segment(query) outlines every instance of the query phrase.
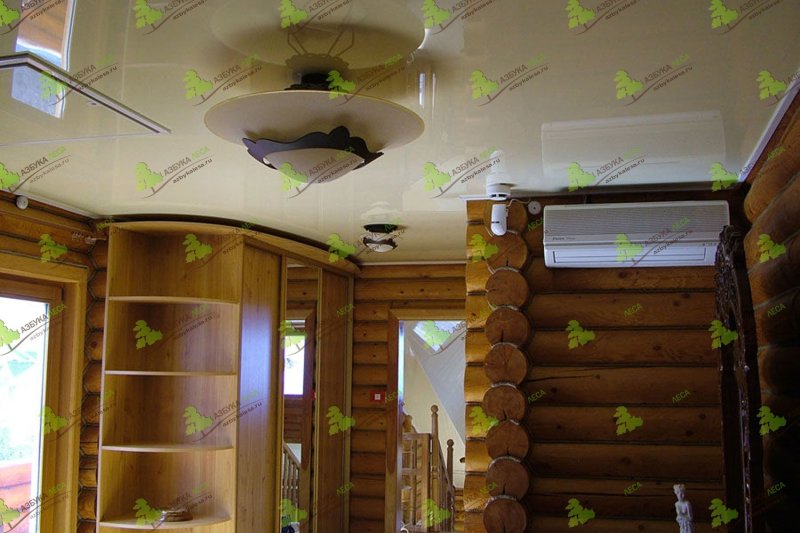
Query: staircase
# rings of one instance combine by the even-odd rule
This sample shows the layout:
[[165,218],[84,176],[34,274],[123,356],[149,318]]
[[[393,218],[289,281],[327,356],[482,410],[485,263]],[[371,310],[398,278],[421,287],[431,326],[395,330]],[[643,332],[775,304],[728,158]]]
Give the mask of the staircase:
[[455,519],[453,529],[453,531],[457,532],[461,532],[465,531],[464,520],[464,493],[463,488],[459,488],[455,487]]

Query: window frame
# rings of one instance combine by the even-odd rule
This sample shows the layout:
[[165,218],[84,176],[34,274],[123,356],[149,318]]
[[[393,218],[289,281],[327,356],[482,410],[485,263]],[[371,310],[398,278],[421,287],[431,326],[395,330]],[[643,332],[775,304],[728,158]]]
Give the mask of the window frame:
[[[45,388],[45,403],[59,414],[82,410],[82,375],[88,269],[60,263],[43,263],[36,259],[0,252],[0,294],[11,297],[18,297],[43,301],[51,305],[65,304],[65,309],[58,315],[63,318],[51,325],[48,337]],[[53,506],[42,506],[40,517],[40,533],[54,533],[74,530],[78,519],[78,508],[80,445],[81,424],[77,424],[59,439],[43,439],[40,472],[41,483],[38,494],[46,493],[48,489],[63,482],[65,486],[63,502]],[[56,300],[50,300],[55,294]]]

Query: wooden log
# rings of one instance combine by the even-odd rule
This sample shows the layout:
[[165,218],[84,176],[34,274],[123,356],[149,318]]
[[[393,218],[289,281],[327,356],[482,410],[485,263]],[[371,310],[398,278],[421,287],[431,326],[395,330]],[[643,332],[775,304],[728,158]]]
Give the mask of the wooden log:
[[474,293],[485,292],[485,286],[491,274],[488,265],[485,261],[481,261],[475,262],[471,261],[466,264],[466,277],[465,277],[467,294]]
[[384,386],[388,383],[387,365],[364,365],[354,364],[352,368],[353,382],[362,385],[367,385]]
[[512,306],[518,308],[522,307],[527,300],[530,292],[525,277],[517,271],[512,269],[501,269],[494,272],[489,279],[486,285],[486,298],[491,306]]
[[10,202],[0,201],[0,225],[5,235],[17,236],[25,239],[38,241],[42,234],[49,234],[57,243],[67,246],[70,250],[86,255],[91,247],[84,239],[72,238],[77,234],[90,235],[91,230],[88,224],[65,217],[53,214],[41,209],[31,206],[24,211],[20,210]]
[[[752,225],[766,209],[774,198],[778,196],[800,169],[800,165],[795,159],[800,156],[800,152],[796,149],[775,158],[771,168],[765,169],[758,175],[746,197],[743,206],[745,215]],[[784,163],[792,164],[793,162],[797,165],[792,168]]]
[[469,440],[469,438],[465,444],[465,471],[469,473],[478,473],[485,474],[488,470],[491,459],[488,454],[483,440]]
[[96,533],[97,529],[96,523],[91,521],[78,521],[77,533]]
[[106,299],[107,271],[103,270],[96,271],[89,284],[89,288],[93,297],[97,299]]
[[353,409],[353,417],[356,421],[356,427],[360,430],[386,431],[386,408],[376,410],[374,409]]
[[103,341],[103,331],[93,331],[87,335],[85,345],[85,352],[90,359],[94,361],[99,361],[102,359]]
[[387,280],[375,280],[371,279],[361,280],[355,284],[355,291],[354,298],[356,302],[365,300],[375,302],[394,300],[455,300],[462,299],[466,293],[466,287],[464,278],[443,278],[445,279]]
[[84,520],[96,520],[96,505],[97,491],[94,489],[81,489],[78,498],[78,517]]
[[678,293],[666,292],[659,293],[561,294],[535,295],[526,311],[526,315],[537,329],[546,328],[559,328],[564,329],[571,320],[579,320],[581,327],[692,327],[703,326],[708,327],[714,314],[715,306],[715,297],[713,292],[684,292]]
[[499,458],[492,461],[489,467],[486,477],[487,487],[491,487],[490,492],[491,496],[505,495],[520,500],[524,497],[530,486],[530,475],[525,466],[518,461],[508,458]]
[[95,425],[83,425],[81,429],[80,440],[80,449],[82,455],[87,456],[98,455],[99,430],[99,426]]
[[[20,237],[12,237],[4,235],[0,235],[0,250],[26,256],[40,260],[41,258],[41,249],[38,243],[38,236],[32,240],[26,240]],[[81,252],[70,250],[49,264],[55,269],[59,267],[61,263],[85,267],[90,274],[94,272],[93,267],[88,255]],[[59,244],[66,244],[58,241]]]
[[385,451],[386,447],[385,437],[381,434],[378,434],[374,431],[353,431],[351,435],[351,451],[357,453],[380,453]]
[[383,479],[377,479],[360,476],[351,476],[350,480],[353,485],[349,493],[354,496],[358,496],[378,499],[382,499],[385,491],[385,483]]
[[489,210],[493,202],[489,200],[471,200],[467,202],[466,215],[468,224],[476,224],[485,225],[484,218],[485,220],[485,213],[488,205]]
[[[721,445],[721,414],[718,407],[685,407],[681,404],[692,394],[675,402],[674,407],[657,407],[631,406],[629,410],[630,414],[642,418],[643,425],[628,433],[617,435],[617,426],[614,417],[616,406],[598,407],[591,406],[579,407],[545,404],[538,404],[542,399],[536,399],[532,409],[528,410],[522,425],[535,437],[535,442],[635,442],[661,444],[692,444]],[[673,399],[682,397],[679,392]]]
[[560,404],[589,405],[606,404],[612,398],[615,406],[621,405],[630,407],[634,405],[672,406],[672,398],[686,389],[691,393],[681,401],[680,406],[702,406],[719,407],[718,374],[717,368],[678,368],[656,367],[628,368],[601,368],[535,367],[530,370],[527,380],[521,387],[526,397],[542,389],[547,393],[536,401],[537,405],[556,405]]
[[466,322],[467,328],[472,329],[483,328],[492,311],[485,296],[481,294],[471,294],[466,296],[465,304],[466,318]]
[[575,349],[569,349],[567,331],[535,331],[524,348],[532,364],[543,365],[609,366],[614,365],[691,365],[714,366],[718,364],[719,357],[718,350],[711,348],[710,333],[704,328],[693,330],[666,330],[650,329],[597,331],[595,340]]
[[509,420],[519,421],[523,419],[525,413],[526,403],[526,399],[522,392],[516,387],[508,385],[495,385],[488,390],[484,396],[482,404],[483,409],[486,415],[496,418],[500,421]]
[[366,321],[387,321],[388,319],[390,307],[390,301],[374,303],[368,302],[357,302],[352,311],[353,315],[355,321],[365,322]]
[[353,329],[353,340],[357,343],[386,343],[388,338],[387,322],[355,322]]
[[517,385],[521,383],[527,374],[528,368],[528,361],[524,354],[517,348],[510,344],[496,344],[489,352],[484,362],[484,370],[488,379],[493,383],[502,382],[509,382]]
[[98,241],[92,249],[90,255],[93,263],[98,270],[105,270],[108,266],[108,245],[106,241]]
[[[674,519],[675,515],[674,505],[675,499],[672,480],[659,481],[643,479],[635,476],[627,479],[548,478],[536,475],[531,482],[531,489],[524,499],[523,504],[541,514],[550,515],[558,515],[564,513],[565,502],[572,498],[578,499],[584,507],[593,509],[598,517],[608,518],[647,517],[651,519]],[[685,482],[687,499],[694,503],[693,508],[695,519],[701,521],[711,521],[708,505],[701,505],[696,502],[709,502],[714,498],[725,500],[724,487],[718,483]]]
[[485,332],[486,337],[492,345],[502,342],[506,342],[518,345],[522,345],[527,339],[530,333],[530,326],[527,317],[519,311],[509,308],[499,308],[490,314],[486,321]]
[[463,496],[464,511],[468,513],[472,511],[482,511],[490,497],[490,488],[486,481],[485,474],[465,474]]
[[488,242],[492,246],[496,246],[499,251],[487,258],[489,268],[493,272],[503,267],[512,268],[518,270],[522,270],[527,262],[528,252],[525,242],[519,235],[509,232],[502,236],[492,235]]
[[487,453],[494,459],[503,456],[511,456],[521,460],[525,458],[528,452],[530,444],[530,438],[524,428],[518,424],[510,421],[503,421],[491,428],[488,432],[486,438],[486,443]]
[[487,354],[491,348],[491,346],[483,331],[469,331],[466,333],[465,346],[465,355],[467,364],[474,363],[483,363]]
[[318,294],[319,282],[316,280],[301,280],[289,279],[287,282],[287,293],[286,297],[287,301],[298,302],[318,301]]
[[472,533],[486,533],[486,529],[483,523],[483,512],[468,512],[464,514],[464,531]]
[[98,424],[99,420],[101,407],[100,395],[88,394],[83,397],[81,411],[83,420],[89,424]]
[[388,363],[388,348],[386,343],[365,343],[359,342],[353,344],[353,364],[382,364],[384,365]]
[[748,269],[760,261],[760,254],[758,244],[759,237],[763,234],[768,235],[775,244],[782,244],[787,238],[798,230],[798,221],[800,221],[800,179],[795,178],[783,191],[781,195],[773,200],[765,211],[761,215],[744,238],[744,246]]
[[364,386],[354,382],[352,392],[352,406],[355,408],[362,408],[372,410],[372,411],[385,409],[385,404],[372,402],[371,392],[377,390],[389,393],[396,391],[391,390],[387,390],[387,385],[380,387],[365,385]]
[[99,330],[104,328],[105,316],[105,300],[94,300],[89,306],[87,313],[87,321],[90,328]]
[[793,287],[797,286],[800,275],[800,238],[795,237],[785,244],[787,252],[784,254],[763,263],[756,263],[748,272],[750,282],[751,294],[754,306],[757,306]]
[[760,351],[758,355],[759,367],[759,375],[762,387],[770,390],[772,394],[786,396],[800,396],[800,382],[797,378],[800,373],[800,353],[796,347],[785,347],[769,346]]
[[758,345],[763,346],[770,344],[790,344],[796,340],[800,340],[800,285],[798,287],[766,302],[755,311],[756,330]]
[[482,221],[485,227],[491,228],[491,217],[493,205],[500,203],[506,204],[507,208],[507,229],[516,233],[521,234],[525,231],[528,223],[528,213],[526,205],[517,201],[512,201],[508,202],[488,202],[484,204],[483,217]]
[[527,525],[527,518],[525,510],[520,503],[514,500],[505,498],[496,498],[489,502],[483,513],[483,523],[488,533],[524,533]]
[[544,258],[536,258],[531,261],[524,274],[534,294],[542,294],[552,292],[580,292],[630,290],[715,290],[714,274],[714,267],[635,268],[583,269],[562,268],[558,269],[545,267]]
[[385,467],[385,453],[353,453],[351,456],[351,473],[355,475],[362,475],[383,476]]
[[[575,443],[555,444],[534,442],[526,462],[531,471],[546,477],[611,477],[622,478],[637,477],[641,479],[652,478],[672,479],[686,481],[720,482],[722,476],[723,460],[721,447],[710,446],[613,444],[591,444]],[[592,459],[584,461],[575,461],[580,457]]]
[[355,497],[351,496],[350,501],[350,513],[351,517],[361,520],[371,520],[376,521],[384,518],[384,502],[383,498],[369,498]]
[[84,388],[88,393],[100,394],[101,390],[102,370],[102,366],[100,362],[93,361],[87,364],[83,377],[83,382]]
[[357,285],[361,280],[372,279],[379,279],[383,280],[392,279],[403,279],[412,280],[423,279],[460,278],[464,278],[464,264],[458,263],[451,264],[417,265],[370,265],[362,267],[361,271],[358,276]]
[[80,459],[79,476],[79,483],[82,488],[96,488],[97,484],[97,457],[83,457]]
[[491,382],[487,377],[483,369],[483,365],[470,364],[465,367],[464,386],[464,396],[465,402],[481,402],[485,394],[491,386]]
[[385,533],[385,528],[383,520],[378,521],[358,520],[354,519],[350,521],[349,533]]

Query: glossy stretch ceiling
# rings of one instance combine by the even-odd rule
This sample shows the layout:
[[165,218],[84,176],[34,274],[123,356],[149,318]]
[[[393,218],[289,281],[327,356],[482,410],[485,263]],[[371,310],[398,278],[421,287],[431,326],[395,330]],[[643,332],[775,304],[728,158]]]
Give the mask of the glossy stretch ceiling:
[[[34,75],[0,69],[0,164],[22,179],[5,189],[98,215],[169,214],[212,216],[263,225],[325,243],[333,233],[352,245],[359,262],[464,260],[464,202],[459,196],[482,194],[493,148],[505,150],[508,168],[517,188],[544,193],[582,193],[600,188],[674,187],[723,190],[746,173],[766,133],[800,86],[800,2],[793,0],[546,0],[382,0],[171,0],[167,1],[33,0],[5,0],[0,7],[0,56],[30,49],[99,91],[172,131],[164,135],[143,135],[75,93],[66,94]],[[303,49],[329,49],[336,59],[312,58],[315,69],[337,68],[358,94],[386,98],[416,112],[426,122],[422,137],[333,182],[288,188],[279,173],[250,158],[245,148],[215,137],[204,126],[204,115],[213,105],[235,96],[284,89],[295,81],[292,71],[310,67],[295,55]],[[364,223],[396,222],[403,226],[398,249],[388,254],[366,254],[358,243]],[[164,178],[159,185],[139,191],[136,178],[142,167]],[[414,39],[424,32],[424,43],[414,51]],[[334,36],[336,26],[349,21],[350,25]]]

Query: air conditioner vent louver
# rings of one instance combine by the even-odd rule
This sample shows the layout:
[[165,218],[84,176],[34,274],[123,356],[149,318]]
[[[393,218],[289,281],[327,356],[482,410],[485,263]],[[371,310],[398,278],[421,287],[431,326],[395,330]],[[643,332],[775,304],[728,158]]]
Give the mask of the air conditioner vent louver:
[[728,207],[725,201],[706,202],[667,202],[562,206],[546,206],[544,213],[544,241],[546,265],[552,267],[596,267],[713,265],[720,231],[729,223]]

